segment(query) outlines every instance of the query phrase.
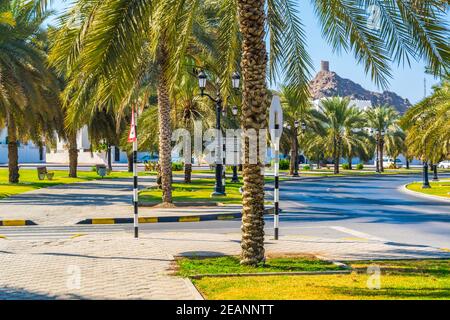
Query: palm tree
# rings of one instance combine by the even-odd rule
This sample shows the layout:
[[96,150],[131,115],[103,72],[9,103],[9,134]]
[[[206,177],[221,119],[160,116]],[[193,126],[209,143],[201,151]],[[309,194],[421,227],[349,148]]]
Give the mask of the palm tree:
[[[424,58],[436,74],[448,65],[449,53],[447,40],[448,30],[445,24],[445,13],[441,10],[449,5],[441,1],[391,1],[377,2],[381,12],[379,23],[381,32],[367,23],[366,1],[321,1],[317,0],[312,3],[322,25],[323,34],[335,49],[353,50],[358,61],[363,62],[366,70],[378,84],[385,86],[390,75],[389,64],[391,60],[408,61],[409,57]],[[224,0],[221,6],[229,22],[221,29],[229,47],[234,48],[241,42],[241,70],[243,77],[242,123],[244,129],[258,129],[264,126],[267,107],[266,70],[269,69],[269,78],[273,79],[282,69],[286,84],[297,86],[300,95],[306,94],[309,59],[304,43],[305,37],[297,9],[292,0],[244,0],[240,1]],[[264,198],[262,194],[264,181],[260,170],[262,165],[244,165],[242,263],[254,265],[263,259],[264,252],[263,245],[264,235],[262,215]],[[265,30],[269,31],[270,56],[266,55]],[[239,20],[240,34],[235,33],[235,20]],[[233,49],[225,49],[221,52],[232,57]],[[226,62],[228,72],[234,64]]]
[[378,154],[376,155],[377,163],[378,168],[383,172],[384,171],[383,162],[383,155],[385,140],[385,136],[389,127],[392,131],[397,131],[396,121],[397,121],[399,116],[397,111],[393,107],[387,106],[375,106],[377,107],[371,108],[366,111],[367,125],[368,126],[375,131]]
[[205,19],[205,12],[211,9],[197,0],[184,1],[174,0],[145,1],[99,0],[92,1],[80,0],[62,17],[60,28],[50,56],[53,65],[59,70],[68,70],[67,74],[69,81],[63,95],[65,103],[72,109],[98,108],[106,105],[117,111],[144,76],[142,70],[148,70],[150,65],[155,68],[153,83],[156,83],[158,100],[159,146],[159,158],[162,175],[163,203],[168,204],[172,203],[171,176],[171,143],[172,127],[170,119],[171,107],[170,95],[177,77],[183,68],[184,58],[188,51],[206,52],[211,49],[209,38],[204,36],[212,21]]
[[294,175],[298,169],[299,139],[306,142],[306,136],[307,132],[313,132],[319,135],[323,134],[324,130],[321,125],[317,117],[315,116],[316,112],[312,107],[311,103],[299,97],[293,89],[286,86],[283,86],[281,92],[281,102],[283,110],[283,116],[285,123],[284,133],[282,139],[288,139],[291,153],[289,174]]
[[2,1],[0,7],[0,117],[4,118],[7,126],[8,136],[9,183],[19,183],[18,150],[18,144],[20,140],[26,141],[30,139],[41,146],[46,135],[48,141],[53,138],[54,130],[61,130],[62,116],[58,97],[59,87],[58,80],[47,67],[45,63],[46,59],[45,52],[41,46],[41,39],[45,37],[40,27],[47,15],[37,15],[34,7],[20,1]]
[[362,129],[363,125],[363,121],[362,112],[358,109],[350,104],[350,100],[346,98],[335,97],[321,100],[319,105],[320,113],[318,116],[326,132],[327,144],[333,159],[334,165],[334,173],[339,174],[339,165],[341,157],[347,152],[347,154],[352,154],[354,149],[360,149],[365,150],[365,139],[367,137]]
[[388,128],[386,134],[384,138],[385,142],[385,148],[386,154],[394,160],[394,166],[396,166],[396,160],[401,153],[405,154],[406,149],[405,142],[406,135],[397,124],[395,124]]
[[[194,77],[186,70],[180,77],[174,88],[172,100],[173,106],[172,122],[179,127],[184,128],[191,132],[191,137],[194,130],[194,125],[195,121],[201,121],[206,127],[208,123],[212,123],[215,119],[214,109],[202,99],[199,97],[198,88],[198,83],[196,77]],[[184,183],[191,183],[192,169],[192,164],[184,163]],[[186,65],[194,65],[193,59],[186,59]],[[228,120],[226,117],[224,122]]]
[[406,130],[406,145],[409,154],[421,158],[425,161],[430,161],[433,165],[448,157],[450,153],[450,138],[448,133],[450,132],[450,77],[448,74],[442,78],[441,84],[433,88],[433,94],[427,97],[408,110],[400,121],[402,128]]

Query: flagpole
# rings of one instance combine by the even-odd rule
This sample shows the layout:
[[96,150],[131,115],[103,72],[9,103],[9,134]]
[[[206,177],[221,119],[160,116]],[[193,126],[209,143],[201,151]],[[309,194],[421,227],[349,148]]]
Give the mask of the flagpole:
[[134,107],[133,114],[133,120],[132,126],[134,126],[134,134],[135,136],[133,140],[133,194],[134,214],[134,238],[138,238],[139,219],[138,218],[138,181],[137,154],[138,150],[137,131],[137,109],[138,108]]

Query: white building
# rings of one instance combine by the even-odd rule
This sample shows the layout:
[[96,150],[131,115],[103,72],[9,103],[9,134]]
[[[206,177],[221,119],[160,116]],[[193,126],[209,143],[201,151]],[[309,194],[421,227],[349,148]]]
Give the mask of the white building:
[[[77,135],[78,161],[79,165],[86,164],[107,164],[107,151],[99,151],[91,152],[91,144],[89,138],[87,125],[78,131]],[[69,155],[67,146],[67,142],[61,139],[58,139],[55,151],[50,149],[46,156],[47,163],[65,164],[69,163]],[[112,163],[127,163],[128,159],[126,153],[122,151],[116,146],[111,146],[111,157]],[[149,153],[144,152],[138,152],[138,159],[141,160]]]
[[[361,110],[361,111],[365,111],[373,106],[370,100],[358,100],[354,99],[356,100],[350,100],[350,106],[353,106]],[[320,101],[326,98],[321,98],[323,99],[319,99],[313,100],[313,104],[316,110],[319,111],[320,107]]]
[[[18,147],[19,161],[21,163],[42,163],[46,161],[46,148],[37,146],[31,142],[25,143],[20,143]],[[0,163],[8,163],[8,138],[7,129],[0,129]]]

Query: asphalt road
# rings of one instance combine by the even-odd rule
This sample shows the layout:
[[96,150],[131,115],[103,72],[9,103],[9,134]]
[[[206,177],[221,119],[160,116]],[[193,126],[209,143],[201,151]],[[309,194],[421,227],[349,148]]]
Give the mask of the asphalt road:
[[[378,239],[399,243],[426,245],[441,248],[450,248],[450,203],[439,202],[415,197],[401,192],[398,188],[409,182],[420,180],[420,175],[413,176],[383,176],[320,178],[285,181],[281,182],[281,234],[295,234],[320,237],[337,238],[348,236]],[[131,225],[111,225],[105,226],[41,227],[24,227],[1,229],[0,234],[17,240],[49,238],[68,238],[87,233],[108,233],[126,230],[131,233]],[[195,223],[162,223],[141,225],[141,232],[193,231],[199,232],[235,233],[240,231],[240,220],[233,221],[215,221]],[[272,217],[266,217],[266,234],[269,239],[272,234]],[[270,188],[268,187],[268,198],[270,198]]]

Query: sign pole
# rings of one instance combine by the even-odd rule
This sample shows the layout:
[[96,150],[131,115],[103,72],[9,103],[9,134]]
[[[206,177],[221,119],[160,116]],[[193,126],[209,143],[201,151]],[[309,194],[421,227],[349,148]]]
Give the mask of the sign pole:
[[[278,138],[275,142],[275,153],[274,174],[274,226],[274,239],[278,241],[279,231],[279,141]],[[279,127],[279,124],[275,125]]]
[[138,150],[137,131],[137,108],[134,106],[132,109],[132,116],[129,136],[128,141],[133,143],[133,195],[134,217],[134,238],[138,238],[139,219],[138,218],[138,181],[137,154]]
[[271,103],[269,117],[269,125],[271,137],[272,144],[274,147],[274,200],[274,239],[278,241],[279,235],[279,149],[280,141],[283,129],[283,111],[281,105],[280,96],[274,95]]

